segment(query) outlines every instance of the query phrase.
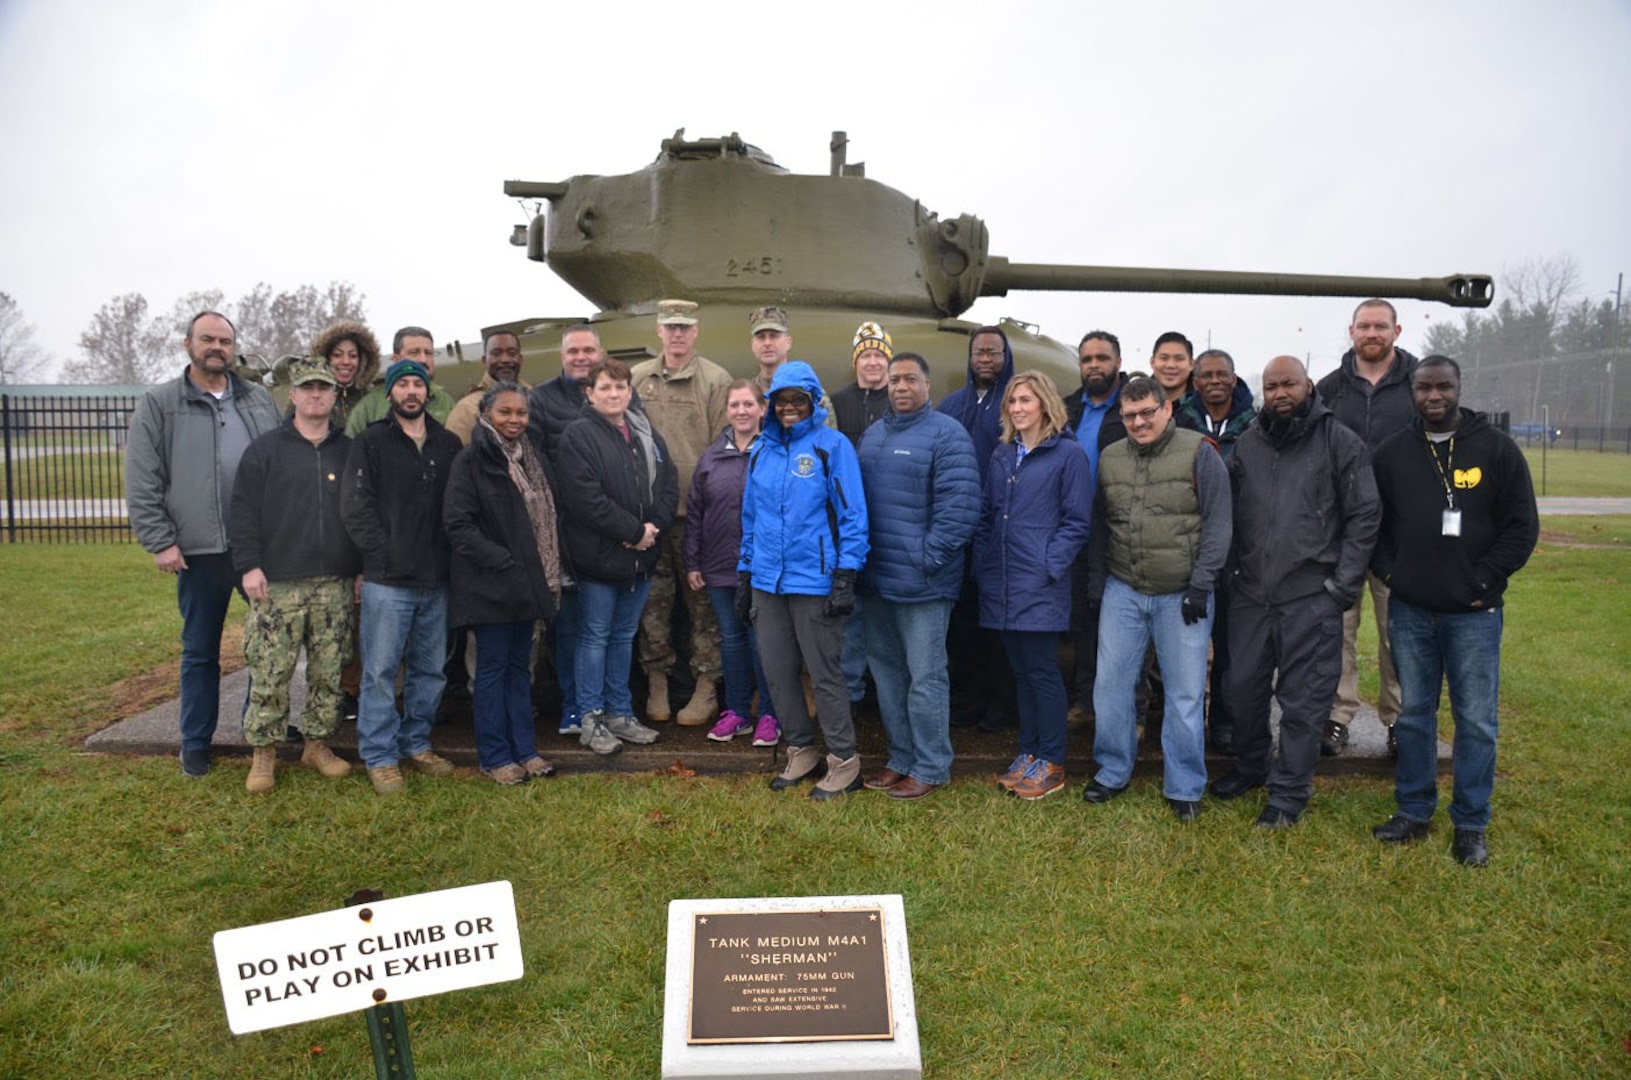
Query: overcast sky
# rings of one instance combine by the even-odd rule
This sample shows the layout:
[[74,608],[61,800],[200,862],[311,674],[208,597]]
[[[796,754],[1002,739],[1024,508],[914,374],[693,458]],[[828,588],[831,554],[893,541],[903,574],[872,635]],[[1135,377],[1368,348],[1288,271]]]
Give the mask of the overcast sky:
[[[646,3],[598,4],[453,2],[0,0],[0,279],[59,362],[72,357],[90,315],[116,294],[140,290],[160,312],[189,290],[219,287],[232,299],[264,280],[279,289],[346,279],[363,290],[375,329],[422,322],[444,339],[475,339],[484,324],[524,317],[587,314],[593,307],[506,240],[523,215],[501,181],[632,171],[652,161],[661,140],[683,125],[691,138],[738,132],[796,172],[826,173],[830,131],[848,130],[851,161],[945,217],[972,211],[988,223],[992,251],[1015,260],[1408,276],[1495,273],[1529,256],[1573,255],[1592,298],[1609,296],[1631,257],[1631,6],[1628,0],[1182,3]],[[1234,352],[1247,374],[1281,351],[1311,356],[1316,375],[1337,363],[1352,302],[1340,300],[1016,293],[979,302],[968,318],[1018,317],[1071,344],[1089,327],[1119,332],[1128,361],[1147,359],[1154,336],[1171,327]],[[1407,348],[1454,308],[1409,301],[1400,306]]]

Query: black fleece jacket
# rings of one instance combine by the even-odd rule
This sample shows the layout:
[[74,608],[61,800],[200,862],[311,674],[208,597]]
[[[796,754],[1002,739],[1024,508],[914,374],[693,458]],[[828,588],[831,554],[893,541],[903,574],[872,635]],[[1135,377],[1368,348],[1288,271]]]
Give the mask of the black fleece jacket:
[[[1508,579],[1526,563],[1538,539],[1538,513],[1527,462],[1513,440],[1489,424],[1483,414],[1464,409],[1452,443],[1429,443],[1420,420],[1381,443],[1372,460],[1383,507],[1383,519],[1371,569],[1389,585],[1394,595],[1414,605],[1439,613],[1461,613],[1500,606]],[[1461,512],[1459,536],[1444,536],[1444,514],[1449,505],[1444,476],[1449,476],[1455,508]]]
[[361,568],[360,554],[344,528],[340,514],[342,480],[351,440],[332,428],[322,443],[315,446],[295,429],[292,419],[255,439],[242,455],[234,484],[229,521],[230,548],[235,569],[241,575],[258,567],[269,581],[287,581],[315,577],[355,575]]
[[447,584],[449,573],[449,546],[443,522],[443,497],[454,458],[463,448],[460,440],[427,414],[425,418],[426,434],[422,451],[399,427],[393,414],[369,425],[352,441],[342,491],[342,513],[348,533],[363,553],[365,579],[372,583],[403,587],[430,588]]

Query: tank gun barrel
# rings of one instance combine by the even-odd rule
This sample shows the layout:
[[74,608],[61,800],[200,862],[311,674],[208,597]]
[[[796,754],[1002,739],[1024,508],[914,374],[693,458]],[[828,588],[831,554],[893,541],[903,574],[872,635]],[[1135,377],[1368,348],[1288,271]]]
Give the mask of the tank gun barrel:
[[1012,290],[1057,291],[1093,291],[1356,297],[1376,296],[1441,302],[1454,307],[1489,307],[1495,290],[1490,275],[1456,274],[1439,278],[1398,278],[1305,274],[1291,274],[1015,263],[997,255],[988,258],[980,296],[1003,296]]
[[506,180],[503,186],[504,194],[509,197],[531,199],[554,200],[563,197],[569,188],[566,182],[547,182],[516,180]]

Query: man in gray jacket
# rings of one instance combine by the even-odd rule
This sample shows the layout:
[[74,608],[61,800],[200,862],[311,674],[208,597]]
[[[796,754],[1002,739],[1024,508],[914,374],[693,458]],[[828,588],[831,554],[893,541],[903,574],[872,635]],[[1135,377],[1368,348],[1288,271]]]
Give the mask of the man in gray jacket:
[[178,604],[182,620],[180,682],[181,763],[184,775],[203,776],[211,769],[210,747],[219,715],[220,645],[228,605],[238,579],[228,547],[228,519],[233,483],[239,460],[252,440],[279,425],[278,411],[268,391],[235,376],[235,328],[223,315],[208,310],[193,317],[183,343],[190,363],[178,378],[154,387],[137,405],[128,438],[125,467],[127,512],[139,543],[152,554],[158,571],[177,575]]
[[[1264,409],[1238,439],[1229,467],[1234,506],[1228,650],[1232,659],[1226,689],[1236,724],[1237,768],[1211,785],[1214,798],[1233,799],[1267,783],[1270,798],[1255,825],[1276,830],[1296,825],[1310,797],[1323,731],[1341,674],[1343,615],[1359,598],[1382,516],[1378,494],[1365,443],[1318,400],[1301,360],[1283,355],[1270,361],[1263,373]],[[1269,697],[1272,689],[1281,706],[1279,757],[1270,763]]]
[[[1352,348],[1342,356],[1338,369],[1320,379],[1315,389],[1320,400],[1342,423],[1361,437],[1372,454],[1386,437],[1411,425],[1416,410],[1410,384],[1418,359],[1396,345],[1401,332],[1395,307],[1385,299],[1373,298],[1361,302],[1354,311],[1349,331]],[[1345,616],[1342,672],[1333,709],[1325,727],[1322,754],[1339,755],[1348,745],[1348,730],[1359,707],[1357,659],[1357,638],[1364,600],[1362,592]],[[1367,575],[1377,630],[1379,687],[1377,711],[1387,730],[1389,756],[1397,756],[1393,726],[1400,712],[1400,684],[1392,660],[1387,623],[1389,587],[1374,574]]]

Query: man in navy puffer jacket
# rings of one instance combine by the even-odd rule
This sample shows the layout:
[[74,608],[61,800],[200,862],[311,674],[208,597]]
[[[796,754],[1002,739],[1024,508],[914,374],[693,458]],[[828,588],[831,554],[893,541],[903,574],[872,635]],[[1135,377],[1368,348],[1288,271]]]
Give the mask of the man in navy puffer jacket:
[[870,511],[870,556],[861,578],[867,654],[877,683],[880,711],[890,746],[887,766],[866,780],[866,786],[903,800],[922,797],[949,780],[953,753],[949,734],[950,690],[945,638],[951,607],[961,589],[965,549],[979,520],[981,489],[972,440],[959,422],[929,408],[929,364],[916,353],[902,352],[889,362],[886,386],[892,411],[866,431],[860,446],[861,471]]

